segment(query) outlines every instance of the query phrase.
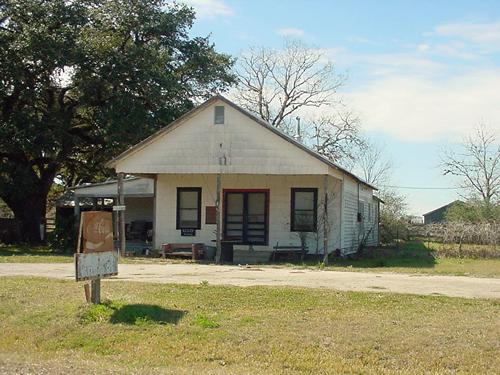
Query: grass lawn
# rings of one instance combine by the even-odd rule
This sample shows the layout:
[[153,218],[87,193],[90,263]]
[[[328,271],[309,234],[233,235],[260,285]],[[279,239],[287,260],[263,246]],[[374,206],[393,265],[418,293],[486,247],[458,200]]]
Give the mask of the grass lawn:
[[[21,245],[0,245],[0,263],[70,263],[74,261],[73,254],[67,254],[55,252],[48,246],[43,246],[33,247]],[[120,263],[151,263],[166,262],[166,260],[156,258],[134,257],[120,258]],[[168,260],[168,262],[177,262],[177,260]]]
[[73,261],[73,256],[68,254],[61,254],[53,252],[51,248],[47,246],[31,247],[23,245],[0,245],[0,263],[65,263]]
[[20,372],[68,373],[67,365],[75,371],[83,368],[85,373],[112,371],[118,373],[283,373],[496,373],[500,367],[500,303],[496,300],[475,300],[444,297],[348,292],[287,288],[254,287],[246,288],[213,286],[205,284],[194,286],[115,282],[103,284],[103,297],[109,302],[91,307],[83,303],[83,287],[75,282],[32,278],[0,278],[0,372]]
[[[334,260],[327,268],[337,270],[387,272],[414,273],[442,275],[472,276],[485,277],[500,277],[500,258],[488,259],[481,259],[450,257],[440,257],[440,244],[432,243],[427,248],[426,243],[420,241],[411,241],[401,244],[400,248],[377,249],[370,251],[364,256],[358,259],[342,259]],[[318,264],[306,263],[306,266],[318,266]]]
[[[430,250],[420,241],[405,242],[399,249],[377,249],[360,259],[340,259],[332,261],[327,269],[338,271],[360,271],[414,273],[426,274],[489,277],[500,277],[500,258],[490,259],[450,258],[439,258],[434,256],[439,255],[439,250]],[[23,246],[0,246],[0,263],[38,263],[61,262],[73,262],[73,256],[54,253],[47,247],[40,247],[34,248]],[[123,263],[152,263],[165,262],[172,263],[185,262],[185,260],[133,257],[119,259]],[[296,267],[300,268],[309,267],[321,267],[318,262],[305,262],[303,263],[282,263],[267,265],[271,267]]]

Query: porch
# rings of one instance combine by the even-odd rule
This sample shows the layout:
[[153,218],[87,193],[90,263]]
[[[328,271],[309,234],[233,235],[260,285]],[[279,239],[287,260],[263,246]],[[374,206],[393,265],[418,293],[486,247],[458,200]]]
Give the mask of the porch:
[[[130,177],[123,180],[123,195],[127,213],[125,216],[125,236],[126,240],[125,247],[125,251],[126,255],[146,255],[153,249],[154,195],[154,180],[144,178]],[[72,188],[73,192],[73,213],[76,219],[78,219],[81,211],[94,210],[112,211],[118,200],[118,184],[116,180],[112,180],[100,183],[79,185]],[[113,212],[114,232],[118,232],[117,228],[118,222],[117,213]],[[118,243],[118,237],[114,239]]]
[[[341,247],[341,213],[342,179],[329,175],[287,175],[231,174],[225,173],[220,175],[220,205],[221,261],[228,263],[268,263],[276,247],[283,249],[305,248],[310,255],[321,255],[326,242],[330,253]],[[165,244],[183,244],[200,243],[207,247],[215,247],[217,243],[217,174],[158,174],[154,176],[155,182],[154,246],[157,250]],[[325,207],[327,212],[328,228],[324,234]]]

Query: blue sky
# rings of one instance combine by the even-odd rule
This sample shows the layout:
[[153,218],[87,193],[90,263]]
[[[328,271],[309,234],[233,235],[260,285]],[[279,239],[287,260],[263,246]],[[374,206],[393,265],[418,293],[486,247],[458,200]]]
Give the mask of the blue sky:
[[[210,35],[218,50],[237,56],[252,46],[280,47],[286,37],[298,38],[315,47],[323,50],[336,64],[339,73],[348,74],[348,80],[340,92],[345,102],[361,117],[363,132],[383,145],[395,164],[392,181],[393,185],[415,187],[455,187],[455,181],[441,175],[438,167],[440,151],[445,147],[453,147],[481,121],[500,133],[500,1],[421,1],[303,1],[183,0],[197,10],[198,18],[192,30],[193,35]],[[422,190],[400,189],[407,197],[412,214],[421,214],[457,198],[457,190]]]

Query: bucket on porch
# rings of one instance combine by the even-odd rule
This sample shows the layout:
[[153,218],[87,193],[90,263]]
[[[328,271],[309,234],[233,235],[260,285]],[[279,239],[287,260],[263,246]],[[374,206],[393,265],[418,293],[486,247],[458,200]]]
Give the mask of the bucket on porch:
[[215,259],[216,251],[216,247],[214,246],[205,246],[204,249],[204,259],[209,261],[213,261]]

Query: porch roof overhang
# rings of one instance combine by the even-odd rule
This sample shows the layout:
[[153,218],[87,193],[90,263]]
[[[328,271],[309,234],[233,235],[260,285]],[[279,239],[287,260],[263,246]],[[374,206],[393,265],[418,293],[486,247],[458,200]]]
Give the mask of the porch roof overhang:
[[[117,180],[111,180],[99,183],[79,185],[69,188],[74,191],[74,196],[80,198],[114,198],[118,196],[118,191]],[[130,197],[154,197],[154,180],[148,178],[130,177],[125,179],[124,180],[124,194],[125,198]]]

